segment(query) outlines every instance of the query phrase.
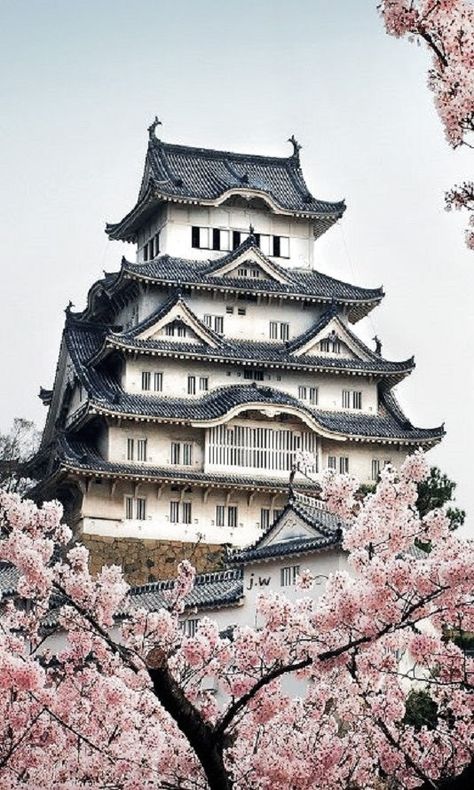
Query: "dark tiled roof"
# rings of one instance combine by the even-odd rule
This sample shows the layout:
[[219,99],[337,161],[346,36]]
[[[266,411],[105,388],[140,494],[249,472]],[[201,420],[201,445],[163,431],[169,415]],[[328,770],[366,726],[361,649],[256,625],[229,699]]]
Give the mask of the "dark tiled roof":
[[[290,501],[280,516],[258,539],[255,543],[246,548],[232,551],[230,555],[231,562],[245,564],[252,561],[265,560],[279,557],[309,553],[332,549],[340,546],[342,542],[342,523],[337,517],[312,502],[310,497],[300,495],[294,492]],[[291,539],[272,542],[267,542],[272,532],[277,531],[280,524],[289,512],[293,513],[312,529],[313,535],[307,535]]]
[[[343,304],[361,303],[375,305],[383,298],[383,288],[366,288],[353,285],[311,269],[301,269],[289,268],[285,270],[286,283],[271,278],[233,277],[216,274],[209,267],[209,261],[198,261],[173,257],[164,254],[146,263],[133,263],[123,259],[121,274],[169,285],[207,287],[209,290],[219,288],[245,293],[255,293],[307,297],[323,302],[335,302]],[[233,252],[218,259],[219,268],[227,263],[231,255],[236,258]],[[245,242],[238,248],[239,256],[252,246]],[[115,283],[111,282],[108,288],[113,290]],[[118,273],[117,284],[120,276]]]
[[5,562],[0,562],[0,601],[4,598],[13,595],[16,591],[19,575],[17,568]]
[[87,391],[93,407],[99,412],[120,415],[145,416],[152,419],[185,423],[205,421],[222,417],[234,407],[250,403],[268,404],[294,407],[315,420],[321,428],[333,433],[346,434],[350,436],[398,440],[420,443],[438,441],[444,434],[444,426],[433,429],[414,428],[402,413],[394,397],[389,392],[382,392],[379,412],[376,416],[354,411],[334,412],[308,407],[289,394],[267,386],[245,385],[241,384],[217,388],[201,397],[180,398],[152,395],[131,394],[123,391],[118,382],[107,373],[89,366],[88,361],[101,346],[107,333],[107,328],[70,319],[66,326],[66,343],[78,375]]
[[122,348],[132,351],[155,353],[159,352],[160,356],[188,355],[195,358],[210,358],[222,361],[231,361],[254,362],[261,365],[265,363],[284,366],[331,371],[354,371],[370,375],[378,374],[389,376],[395,381],[399,381],[414,368],[414,358],[397,362],[386,360],[369,349],[347,326],[343,328],[366,359],[355,359],[342,356],[338,357],[295,354],[297,350],[314,337],[337,315],[338,311],[335,305],[326,311],[315,325],[289,343],[244,340],[222,337],[203,324],[184,302],[185,308],[215,343],[215,347],[178,340],[156,339],[140,340],[137,336],[162,318],[180,299],[178,292],[142,322],[129,331],[112,333],[105,338],[104,345],[113,348]]
[[[97,476],[128,477],[135,479],[151,479],[161,481],[180,482],[202,486],[236,486],[251,489],[279,490],[284,493],[288,491],[288,481],[284,479],[273,479],[267,476],[261,479],[252,474],[247,475],[237,474],[207,473],[175,468],[171,465],[164,467],[158,467],[147,464],[118,463],[106,461],[89,445],[70,436],[64,436],[59,439],[55,449],[57,456],[56,468],[61,467],[90,473]],[[303,489],[314,487],[312,483],[298,485]]]
[[149,142],[141,188],[136,205],[120,222],[107,225],[106,230],[111,239],[133,240],[138,229],[150,214],[164,201],[172,201],[213,204],[231,190],[242,189],[247,192],[256,191],[267,196],[274,208],[290,215],[305,216],[314,220],[316,231],[322,233],[342,215],[345,209],[344,201],[330,202],[314,198],[309,191],[304,179],[297,150],[291,157],[273,157],[250,154],[242,154],[171,144],[152,138]]
[[[195,585],[184,601],[185,607],[189,609],[194,607],[204,609],[236,604],[244,596],[243,587],[243,571],[238,568],[197,575],[195,579]],[[175,581],[159,581],[130,589],[131,600],[134,605],[145,608],[150,611],[154,611],[166,605],[166,593],[172,591]]]

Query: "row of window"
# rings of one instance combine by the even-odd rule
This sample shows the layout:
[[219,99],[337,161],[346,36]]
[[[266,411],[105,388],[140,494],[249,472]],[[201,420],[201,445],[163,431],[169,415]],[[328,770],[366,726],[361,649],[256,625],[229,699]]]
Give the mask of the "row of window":
[[[250,449],[244,450],[237,448],[227,454],[226,461],[232,465],[244,465],[261,467],[271,461],[266,451],[257,451]],[[192,466],[193,461],[193,444],[189,442],[171,442],[170,449],[170,465]],[[146,462],[148,460],[147,439],[127,438],[127,460],[132,461]],[[327,468],[343,474],[349,474],[349,456],[328,456],[327,463]],[[382,460],[374,458],[371,463],[371,478],[375,483],[379,478],[381,470],[390,463],[389,459]],[[262,510],[262,526],[267,527],[270,522],[270,510]],[[217,464],[221,459],[215,458],[217,450],[210,447],[210,455]],[[283,446],[280,442],[279,452],[280,462],[284,452]],[[272,510],[272,521],[275,520],[280,511]],[[220,517],[216,517],[217,526],[224,526],[224,523],[220,523]],[[232,522],[227,526],[236,526]],[[225,453],[225,447],[220,451]],[[263,459],[259,457],[263,453]]]
[[[234,528],[238,526],[238,507],[235,505],[217,505],[215,512],[215,525],[218,527],[227,527]],[[187,524],[192,524],[192,502],[170,501],[169,516],[170,522],[176,524],[178,523]],[[146,501],[146,497],[141,497],[125,496],[125,517],[129,520],[145,520],[147,516]],[[283,511],[279,509],[262,508],[260,515],[260,525],[262,529],[266,529],[280,516]]]
[[[228,251],[238,248],[248,237],[250,233],[239,231],[231,231],[227,229],[222,229],[194,226],[191,229],[191,243],[193,248],[220,251]],[[254,233],[255,240],[257,245],[265,255],[276,257],[289,258],[290,254],[290,239],[286,236]],[[245,277],[249,275],[238,272],[238,276]],[[250,276],[259,276],[259,272],[258,274]]]

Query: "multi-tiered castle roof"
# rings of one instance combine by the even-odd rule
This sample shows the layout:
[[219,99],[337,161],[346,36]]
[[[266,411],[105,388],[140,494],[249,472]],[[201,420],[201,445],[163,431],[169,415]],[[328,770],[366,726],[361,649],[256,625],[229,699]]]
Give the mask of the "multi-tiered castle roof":
[[42,479],[37,491],[63,497],[81,530],[108,535],[122,534],[191,541],[199,534],[211,542],[235,542],[240,545],[255,539],[284,508],[290,471],[300,464],[300,453],[311,455],[300,487],[308,491],[325,467],[357,473],[364,483],[375,480],[383,462],[399,463],[412,448],[432,446],[443,437],[444,428],[415,428],[402,412],[392,388],[414,369],[414,360],[390,361],[361,341],[352,327],[382,301],[383,289],[354,286],[319,272],[314,264],[313,241],[343,216],[345,204],[313,198],[302,175],[298,145],[293,138],[293,155],[282,158],[237,154],[164,143],[155,137],[153,123],[139,197],[135,206],[120,222],[106,226],[109,237],[137,244],[137,262],[123,259],[117,272],[108,272],[90,288],[85,309],[77,313],[68,308],[54,387],[39,393],[49,410],[41,451],[35,463]]

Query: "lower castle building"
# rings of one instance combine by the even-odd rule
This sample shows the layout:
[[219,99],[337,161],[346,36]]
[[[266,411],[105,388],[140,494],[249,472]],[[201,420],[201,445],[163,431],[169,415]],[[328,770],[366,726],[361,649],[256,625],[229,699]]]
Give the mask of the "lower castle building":
[[[363,485],[374,483],[385,462],[397,465],[417,447],[429,448],[441,440],[444,428],[415,428],[400,409],[392,389],[414,369],[414,360],[390,361],[383,357],[378,339],[374,351],[360,340],[353,327],[383,299],[383,290],[345,283],[316,270],[314,241],[344,215],[345,203],[319,200],[309,191],[301,170],[299,146],[292,137],[293,153],[287,157],[245,155],[165,143],[155,137],[156,122],[150,128],[144,173],[137,203],[120,222],[106,226],[109,237],[136,245],[136,261],[122,260],[120,267],[91,286],[84,311],[68,308],[53,388],[39,393],[48,410],[41,448],[34,462],[37,498],[60,498],[70,525],[110,561],[110,546],[128,545],[122,564],[136,565],[145,581],[172,575],[176,558],[194,556],[201,571],[215,566],[223,543],[242,548],[260,539],[287,507],[290,475],[299,468],[294,484],[302,494],[315,494],[318,477],[326,468],[356,475]],[[143,556],[132,545],[138,538],[147,547]]]

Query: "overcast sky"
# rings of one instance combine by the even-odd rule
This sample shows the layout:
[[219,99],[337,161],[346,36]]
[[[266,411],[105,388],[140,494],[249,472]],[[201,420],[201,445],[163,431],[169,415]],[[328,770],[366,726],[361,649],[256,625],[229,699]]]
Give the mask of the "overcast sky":
[[282,155],[292,152],[286,140],[293,132],[302,144],[302,165],[313,195],[329,200],[345,198],[349,207],[342,221],[317,242],[317,267],[326,273],[364,286],[385,286],[385,302],[358,326],[365,340],[377,333],[383,340],[383,354],[393,360],[416,354],[417,370],[397,390],[404,407],[415,425],[434,426],[446,421],[447,438],[429,457],[458,482],[458,504],[474,512],[474,492],[471,480],[474,445],[472,346],[473,331],[474,255],[464,246],[462,216],[443,211],[443,190],[471,174],[468,152],[448,149],[426,82],[427,54],[416,46],[386,36],[376,12],[376,0],[263,0],[226,3],[221,0],[80,0],[0,0],[1,169],[2,377],[0,392],[0,430],[5,430],[16,415],[43,422],[46,411],[37,397],[40,385],[52,386],[65,307],[69,299],[81,310],[90,286],[105,270],[117,270],[122,253],[133,259],[132,247],[106,240],[104,222],[118,220],[135,204],[147,142],[146,128],[156,113],[164,122],[159,134],[166,141],[238,151]]

